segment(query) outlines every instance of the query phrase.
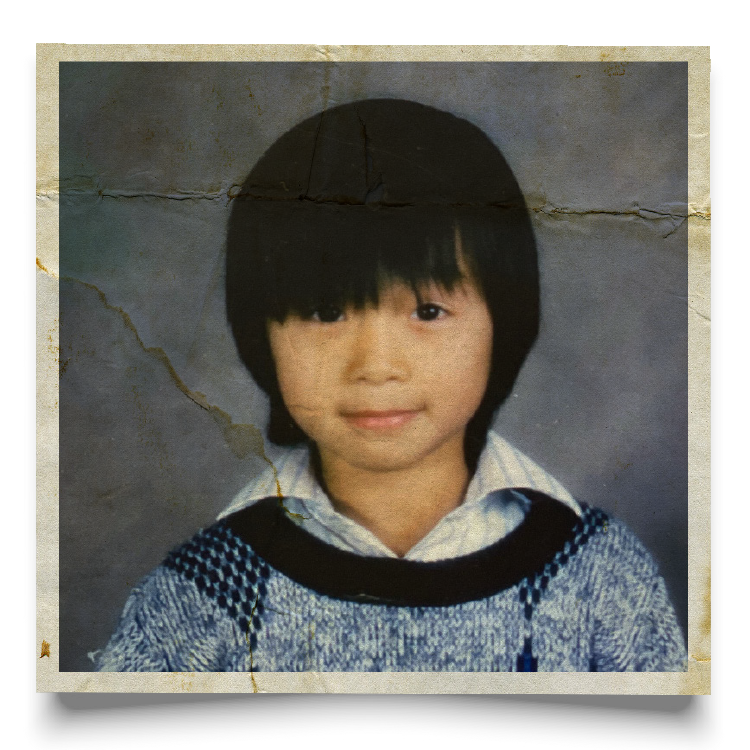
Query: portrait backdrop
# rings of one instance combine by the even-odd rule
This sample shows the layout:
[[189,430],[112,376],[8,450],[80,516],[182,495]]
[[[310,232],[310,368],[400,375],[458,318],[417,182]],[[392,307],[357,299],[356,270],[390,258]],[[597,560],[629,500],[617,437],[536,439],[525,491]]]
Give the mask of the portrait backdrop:
[[336,104],[374,97],[405,98],[443,109],[476,124],[494,141],[512,168],[527,199],[538,244],[542,291],[541,334],[495,424],[498,431],[559,479],[578,500],[601,507],[628,523],[658,560],[684,631],[687,625],[687,334],[687,103],[687,63],[384,63],[60,63],[60,670],[90,671],[89,653],[105,646],[131,588],[175,546],[212,521],[239,489],[267,466],[266,401],[240,362],[224,315],[224,244],[231,199],[258,158],[283,133],[302,120]]

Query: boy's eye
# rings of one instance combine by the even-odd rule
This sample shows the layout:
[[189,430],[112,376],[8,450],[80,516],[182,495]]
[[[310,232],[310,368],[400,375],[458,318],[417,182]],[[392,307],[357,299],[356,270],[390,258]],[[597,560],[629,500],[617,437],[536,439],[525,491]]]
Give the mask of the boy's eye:
[[445,310],[438,305],[431,303],[423,303],[418,306],[414,314],[419,320],[426,321],[433,321],[445,314]]
[[331,304],[327,304],[321,306],[314,310],[311,316],[312,319],[323,323],[330,323],[337,322],[343,319],[343,310],[335,305]]

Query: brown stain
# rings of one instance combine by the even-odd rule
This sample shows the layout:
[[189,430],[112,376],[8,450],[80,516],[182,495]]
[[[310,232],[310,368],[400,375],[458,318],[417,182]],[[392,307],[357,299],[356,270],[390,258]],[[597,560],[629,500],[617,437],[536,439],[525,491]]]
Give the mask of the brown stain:
[[174,672],[174,676],[180,678],[179,687],[179,691],[184,692],[194,692],[194,672]]
[[[83,344],[74,351],[72,343],[68,342],[64,348],[69,355],[66,359],[62,360],[63,345],[56,346],[58,356],[56,361],[59,363],[59,377],[61,378],[66,371],[69,365],[73,363],[77,363],[82,356],[88,356],[92,357],[96,356],[96,349],[87,347],[88,334],[82,334],[80,338]],[[51,332],[55,332],[53,327]],[[56,320],[56,326],[59,324]]]
[[[58,379],[63,375],[69,363],[71,358],[69,357],[63,361],[61,354],[62,351],[59,343],[55,344],[55,335],[58,331],[60,323],[59,319],[55,319],[53,326],[48,332],[47,339],[48,342],[47,347],[48,352],[51,354],[53,363],[58,366]],[[37,259],[37,264],[41,265],[38,260]]]
[[250,659],[250,675],[254,693],[258,693],[259,689],[255,677],[253,661],[253,653],[250,641],[250,628],[252,623],[252,619],[255,614],[259,598],[257,594],[252,608],[248,624],[248,629],[245,638],[247,643]]
[[626,71],[626,66],[629,64],[625,62],[614,62],[605,64],[604,69],[606,75],[610,77],[619,76],[624,76]]
[[280,490],[280,486],[277,479],[277,495],[279,499],[279,505],[285,514],[291,518],[301,520],[310,520],[310,517],[305,516],[301,514],[290,511],[284,504],[284,500]]
[[50,648],[50,643],[43,639],[41,646],[41,653],[39,658],[47,657],[51,659]]
[[55,273],[51,271],[42,264],[38,257],[36,257],[36,264],[37,268],[46,274],[53,278],[58,279],[60,278]]

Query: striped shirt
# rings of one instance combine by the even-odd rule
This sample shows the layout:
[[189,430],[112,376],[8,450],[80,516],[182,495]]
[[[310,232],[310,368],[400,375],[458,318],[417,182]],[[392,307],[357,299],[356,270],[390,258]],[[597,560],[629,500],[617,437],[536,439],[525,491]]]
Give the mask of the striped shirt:
[[[404,559],[425,562],[452,558],[466,555],[493,544],[517,527],[524,518],[528,509],[528,500],[512,488],[526,488],[542,492],[562,502],[580,516],[581,508],[566,489],[551,475],[494,431],[490,431],[475,473],[469,484],[463,503],[441,519],[434,528],[405,554]],[[284,499],[284,505],[293,520],[319,539],[343,550],[367,556],[398,557],[395,553],[366,528],[337,511],[315,477],[308,448],[286,449],[269,458],[270,466],[238,493],[230,505],[219,515],[220,519],[249,506],[266,497],[278,495],[279,488]]]

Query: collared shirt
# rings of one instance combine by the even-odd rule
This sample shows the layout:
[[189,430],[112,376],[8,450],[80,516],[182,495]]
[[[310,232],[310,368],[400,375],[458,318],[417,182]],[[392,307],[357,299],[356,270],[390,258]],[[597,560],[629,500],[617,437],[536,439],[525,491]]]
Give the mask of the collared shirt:
[[[581,508],[566,489],[552,476],[498,434],[491,431],[462,503],[446,515],[418,542],[404,555],[404,559],[427,562],[469,554],[494,543],[517,527],[522,521],[528,509],[528,501],[512,488],[527,488],[543,492],[568,505],[580,516]],[[237,494],[233,501],[218,517],[222,518],[240,510],[265,497],[282,495],[284,504],[292,519],[310,533],[324,541],[341,549],[367,556],[394,557],[398,556],[369,530],[337,511],[316,479],[308,448],[285,449],[280,456],[269,458],[270,467]]]

